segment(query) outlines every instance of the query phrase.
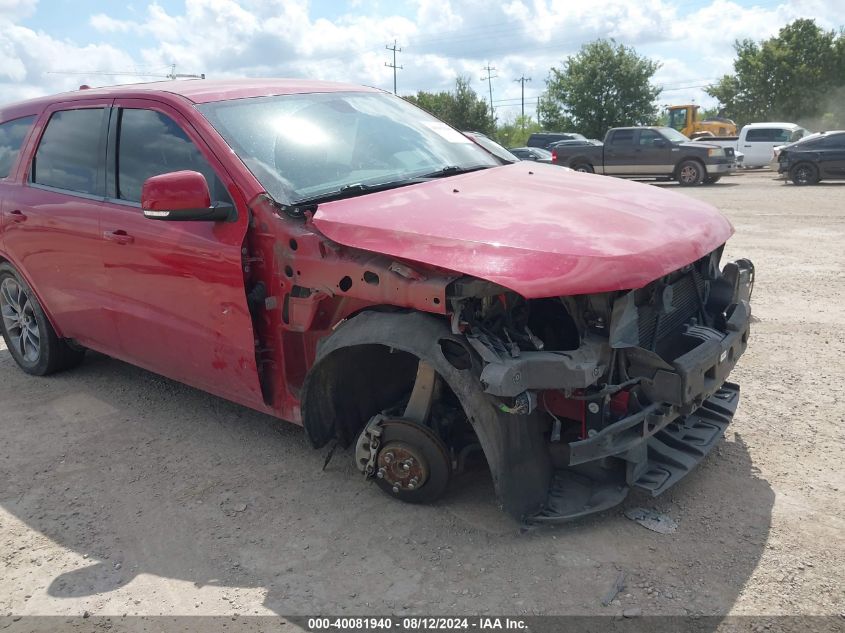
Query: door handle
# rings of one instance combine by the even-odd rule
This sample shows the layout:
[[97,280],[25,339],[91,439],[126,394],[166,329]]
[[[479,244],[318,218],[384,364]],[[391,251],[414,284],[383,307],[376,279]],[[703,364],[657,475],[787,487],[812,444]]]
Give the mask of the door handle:
[[107,231],[103,233],[104,239],[114,242],[118,244],[125,245],[134,243],[134,237],[130,235],[124,230],[115,230],[113,231]]
[[12,222],[19,223],[27,221],[27,216],[23,212],[19,210],[12,210],[10,214]]
[[748,148],[753,147],[749,144],[744,145],[745,148]]

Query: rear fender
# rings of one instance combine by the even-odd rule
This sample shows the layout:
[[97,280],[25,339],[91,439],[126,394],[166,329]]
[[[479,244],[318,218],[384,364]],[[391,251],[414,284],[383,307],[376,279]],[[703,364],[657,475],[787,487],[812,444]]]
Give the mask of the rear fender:
[[40,296],[37,289],[28,277],[22,267],[4,252],[0,249],[0,264],[6,263],[13,267],[20,277],[27,285],[35,297],[42,309],[46,317],[59,339],[63,338],[62,331],[58,325],[48,305],[47,306]]

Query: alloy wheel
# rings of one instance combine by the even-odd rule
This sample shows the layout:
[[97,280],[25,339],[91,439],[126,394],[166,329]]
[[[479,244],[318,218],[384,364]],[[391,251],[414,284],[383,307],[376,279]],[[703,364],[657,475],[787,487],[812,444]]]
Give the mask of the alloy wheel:
[[699,175],[697,170],[694,166],[687,165],[682,168],[680,175],[682,181],[686,183],[692,183],[697,181]]
[[39,360],[41,347],[41,334],[35,314],[33,304],[21,285],[15,279],[7,277],[0,285],[0,312],[9,341],[10,346],[28,363],[35,363]]
[[808,184],[812,179],[812,174],[810,168],[806,166],[800,166],[795,173],[795,180],[802,184]]

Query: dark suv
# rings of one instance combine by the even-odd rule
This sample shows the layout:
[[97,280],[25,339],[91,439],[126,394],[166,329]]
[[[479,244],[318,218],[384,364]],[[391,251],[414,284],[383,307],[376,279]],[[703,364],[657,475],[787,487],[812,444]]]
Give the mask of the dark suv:
[[526,145],[529,147],[539,147],[544,149],[548,149],[550,145],[559,141],[568,140],[586,140],[583,135],[576,133],[560,133],[544,132],[542,133],[534,133],[530,135]]
[[778,172],[792,180],[797,185],[806,185],[815,184],[823,179],[845,179],[845,130],[838,130],[805,137],[801,140],[783,147],[778,155]]

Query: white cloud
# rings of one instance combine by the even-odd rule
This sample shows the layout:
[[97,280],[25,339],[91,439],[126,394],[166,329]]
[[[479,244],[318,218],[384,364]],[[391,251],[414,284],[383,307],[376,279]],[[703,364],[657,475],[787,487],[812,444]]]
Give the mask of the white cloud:
[[[32,15],[36,0],[0,0],[0,86],[6,100],[76,87],[81,82],[102,84],[136,80],[132,75],[76,77],[47,74],[65,68],[128,71],[137,68],[163,68],[176,61],[178,72],[205,73],[211,77],[256,76],[304,76],[392,87],[392,70],[383,64],[391,58],[383,46],[396,39],[404,50],[398,55],[400,92],[449,89],[457,75],[468,75],[479,94],[487,96],[487,85],[479,80],[488,62],[497,68],[493,94],[502,118],[517,114],[521,86],[513,80],[525,74],[533,79],[525,88],[529,113],[552,65],[557,66],[584,43],[599,37],[612,37],[663,63],[655,80],[669,88],[660,101],[707,100],[700,88],[686,88],[716,78],[731,69],[734,39],[769,37],[787,22],[798,17],[814,17],[826,28],[836,27],[845,13],[845,0],[760,0],[757,7],[745,7],[729,0],[696,0],[688,5],[661,0],[507,0],[499,5],[485,0],[407,0],[403,6],[390,9],[387,4],[350,2],[336,15],[316,18],[305,0],[185,0],[184,9],[172,13],[153,1],[138,8],[135,20],[120,19],[111,14],[107,3],[85,20],[102,41],[69,41],[19,24],[25,15]],[[131,54],[114,42],[121,38],[134,43]],[[692,8],[689,16],[677,13]]]

